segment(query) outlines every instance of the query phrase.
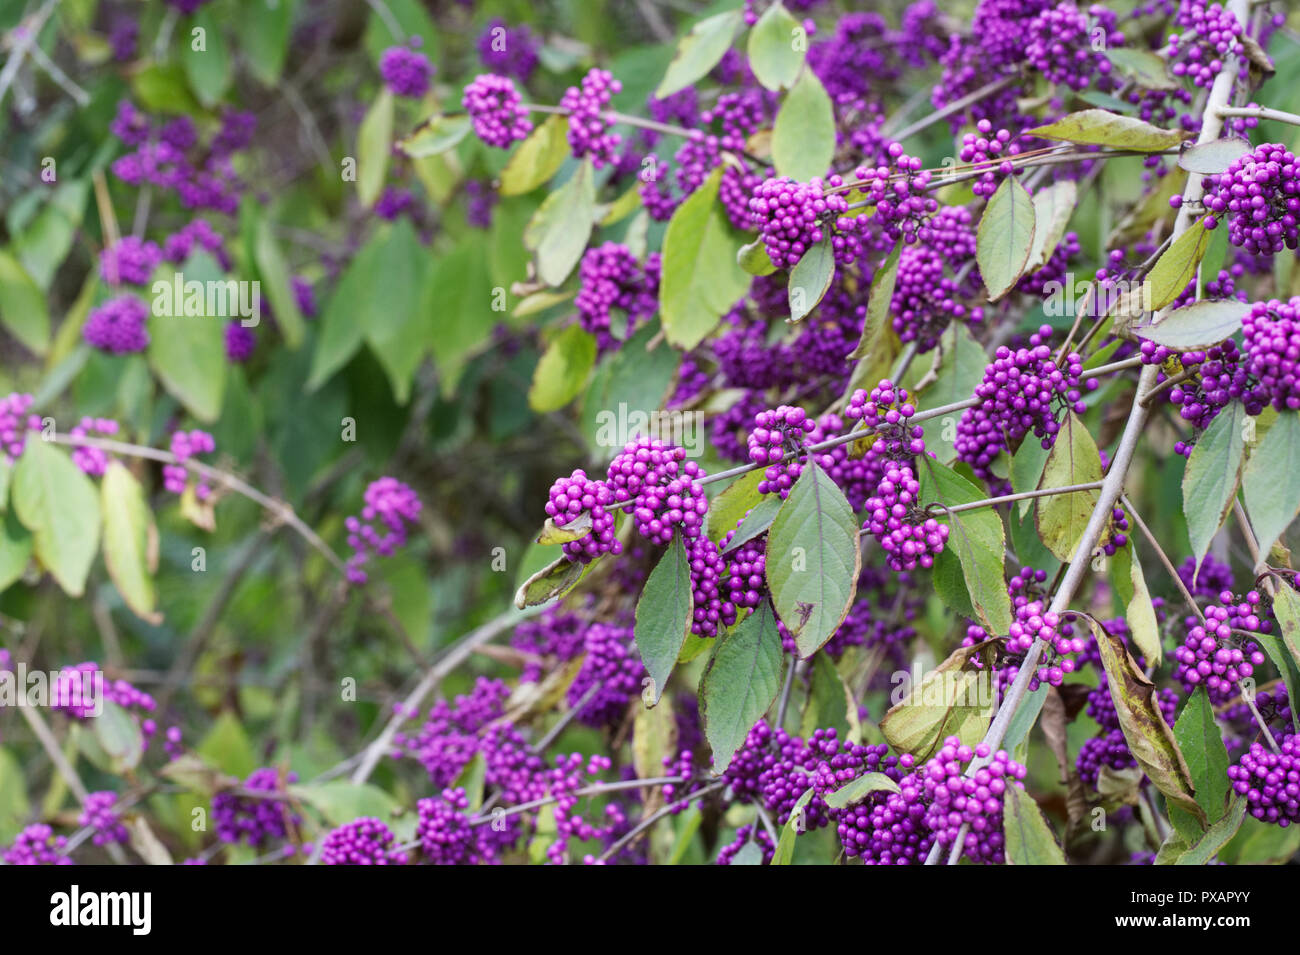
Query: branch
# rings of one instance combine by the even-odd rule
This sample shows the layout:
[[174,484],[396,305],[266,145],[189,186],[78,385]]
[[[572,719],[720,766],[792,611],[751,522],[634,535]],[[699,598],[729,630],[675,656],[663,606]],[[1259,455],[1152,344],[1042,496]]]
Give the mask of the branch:
[[[1127,471],[1147,420],[1149,410],[1141,401],[1156,383],[1158,368],[1154,365],[1143,368],[1125,428],[1093,512],[1049,607],[1050,611],[1059,614],[1066,610],[1088,569],[1093,548],[1111,517],[1112,510],[1122,491]],[[997,712],[983,740],[990,752],[990,757],[972,759],[965,774],[970,777],[987,765],[1004,740],[1009,725],[1026,694],[1029,683],[1046,644],[1039,638],[1028,651],[1013,683]],[[1217,140],[1223,127],[1217,111],[1228,102],[1239,71],[1239,57],[1230,57],[1216,78],[1206,102],[1198,144]],[[1175,240],[1194,224],[1186,202],[1199,200],[1204,191],[1201,177],[1191,176],[1172,235]],[[1246,0],[1230,0],[1228,8],[1244,23]],[[957,839],[958,848],[964,843],[966,829],[963,825]],[[1162,318],[1170,310],[1167,306],[1156,319]]]
[[292,506],[283,501],[270,497],[233,474],[190,459],[182,461],[169,452],[145,446],[90,436],[76,437],[57,433],[49,441],[73,447],[87,446],[131,457],[157,461],[166,464],[184,466],[192,472],[205,477],[215,485],[227,488],[255,502],[294,530],[319,552],[341,573],[345,572],[346,564],[319,536],[316,532],[298,517]]

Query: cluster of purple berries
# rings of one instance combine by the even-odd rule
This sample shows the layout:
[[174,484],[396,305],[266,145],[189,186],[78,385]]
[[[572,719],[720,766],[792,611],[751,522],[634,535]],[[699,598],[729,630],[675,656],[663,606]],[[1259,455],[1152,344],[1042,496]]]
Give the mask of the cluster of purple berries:
[[1256,818],[1285,828],[1293,822],[1300,822],[1300,734],[1292,734],[1282,739],[1279,746],[1280,752],[1274,753],[1262,743],[1254,742],[1236,764],[1228,768],[1228,774],[1235,792],[1246,798],[1250,814]]
[[1300,247],[1300,166],[1292,152],[1281,144],[1264,144],[1233,162],[1223,174],[1206,177],[1203,204],[1209,215],[1203,220],[1206,229],[1215,229],[1220,218],[1227,218],[1230,243],[1252,254],[1276,254],[1285,247],[1294,250]]
[[1234,634],[1234,629],[1266,633],[1271,631],[1271,622],[1258,615],[1260,596],[1257,591],[1249,591],[1241,601],[1236,601],[1231,591],[1225,590],[1219,596],[1219,603],[1207,606],[1204,611],[1204,625],[1195,617],[1188,617],[1186,636],[1173,655],[1178,664],[1173,675],[1189,692],[1199,685],[1206,686],[1211,702],[1217,705],[1227,702],[1237,695],[1241,681],[1252,676],[1255,667],[1264,665],[1266,657],[1255,642]]
[[528,109],[524,106],[522,97],[509,78],[495,74],[482,74],[465,87],[461,103],[470,116],[476,135],[487,144],[506,149],[512,142],[526,138],[533,128]]
[[911,571],[918,565],[928,568],[944,549],[951,528],[924,513],[919,504],[919,485],[914,468],[915,457],[927,454],[920,426],[909,425],[916,408],[908,401],[908,393],[887,379],[879,382],[869,395],[861,388],[850,397],[845,417],[863,422],[864,427],[876,430],[880,435],[870,451],[881,470],[874,493],[865,503],[867,515],[863,527],[873,535],[885,552],[890,567],[898,571]]
[[[945,206],[921,226],[918,243],[905,246],[900,254],[893,298],[891,302],[892,324],[902,342],[916,342],[920,354],[937,347],[944,330],[954,321],[976,325],[984,320],[984,308],[977,306],[968,306],[963,300],[979,293],[980,279],[977,268],[964,268],[965,263],[974,263],[976,249],[976,236],[970,211],[962,206]],[[950,270],[965,270],[966,278],[959,284],[957,278],[948,274]]]
[[[163,466],[164,488],[172,494],[183,495],[189,485],[190,469],[184,466],[186,462],[197,455],[215,452],[215,440],[209,433],[196,429],[186,432],[181,428],[173,433],[170,443],[170,451],[176,459],[176,463]],[[195,496],[199,501],[205,501],[211,495],[211,488],[202,476],[196,476],[193,488]]]
[[1172,63],[1171,72],[1178,77],[1189,76],[1196,87],[1208,88],[1222,70],[1226,59],[1244,54],[1242,26],[1233,13],[1220,3],[1207,0],[1181,0],[1174,22],[1183,31],[1169,35],[1164,54]]
[[83,337],[89,345],[104,352],[116,355],[143,352],[151,340],[146,327],[149,311],[147,305],[141,300],[132,296],[121,296],[104,303],[91,311],[83,328]]
[[245,843],[255,848],[286,838],[291,830],[301,824],[301,819],[294,813],[285,799],[285,784],[296,782],[297,776],[293,773],[283,774],[273,766],[254,770],[241,785],[243,790],[265,794],[260,796],[246,796],[230,791],[217,793],[212,801],[212,820],[218,840],[230,844]]
[[885,165],[856,168],[857,187],[875,206],[875,214],[870,221],[873,228],[879,228],[882,235],[892,241],[901,240],[909,244],[918,240],[919,232],[926,220],[938,210],[938,200],[925,195],[932,177],[931,171],[923,170],[921,158],[904,154],[901,144],[894,142],[885,150],[896,168]]
[[[102,476],[106,471],[111,459],[110,455],[100,448],[74,442],[71,457],[79,469],[89,476],[96,477]],[[83,417],[78,425],[72,428],[69,433],[73,439],[96,435],[107,436],[117,435],[119,428],[118,422],[112,419]]]
[[115,286],[123,283],[140,286],[147,284],[154,270],[162,262],[163,252],[156,243],[131,236],[126,236],[102,250],[100,258],[100,275],[107,283]]
[[[973,183],[972,190],[977,197],[990,197],[996,190],[1000,180],[1014,173],[1014,166],[1009,158],[1019,153],[1019,147],[1011,142],[1013,134],[1005,128],[994,131],[991,123],[986,119],[977,122],[977,132],[965,134],[958,157],[962,163],[988,167]],[[994,166],[999,159],[1003,160]]]
[[532,75],[540,61],[538,40],[527,25],[509,27],[498,17],[489,22],[477,41],[477,47],[481,61],[485,67],[496,72],[514,76],[526,83]]
[[686,449],[666,444],[655,438],[639,437],[627,445],[610,463],[606,478],[617,503],[631,502],[633,516],[638,533],[653,543],[666,546],[673,538],[676,528],[681,527],[684,540],[700,537],[708,504],[698,480],[706,475],[695,461],[686,459]]
[[41,429],[40,416],[29,413],[35,398],[29,393],[12,392],[0,400],[0,454],[8,463],[12,463],[20,457],[25,449],[28,431]]
[[[1013,351],[1006,346],[999,347],[974,394],[979,403],[964,412],[958,426],[954,445],[960,459],[969,463],[977,475],[985,479],[992,478],[992,462],[1003,450],[1012,451],[1024,437],[1032,432],[1041,442],[1044,449],[1052,448],[1060,426],[1056,416],[1058,405],[1082,414],[1084,406],[1079,388],[1083,365],[1081,355],[1073,352],[1066,356],[1063,368],[1056,366],[1048,341],[1052,327],[1045,325],[1030,337],[1028,346]],[[1088,388],[1095,387],[1095,381],[1089,380]]]
[[794,268],[809,249],[823,241],[841,220],[847,229],[852,227],[852,220],[841,217],[849,205],[842,194],[829,191],[841,185],[838,177],[832,176],[829,181],[817,177],[804,184],[787,178],[765,180],[755,190],[749,206],[754,225],[758,228],[769,258],[779,268]]
[[429,90],[433,66],[425,55],[405,46],[394,46],[388,48],[382,53],[379,64],[379,72],[389,90],[398,96],[416,99],[422,98]]
[[354,552],[347,562],[347,577],[351,583],[366,583],[367,575],[362,568],[371,556],[389,557],[407,541],[410,528],[419,518],[422,507],[421,502],[413,489],[393,477],[383,477],[369,484],[364,494],[363,507],[360,516],[349,516],[345,522],[348,544]]
[[1025,51],[1026,60],[1052,83],[1064,85],[1077,92],[1084,90],[1095,80],[1103,91],[1107,89],[1111,63],[1103,51],[1124,45],[1124,34],[1119,29],[1117,15],[1103,5],[1095,4],[1083,10],[1068,0],[1053,8],[1043,11],[1029,24],[1029,41]]
[[73,860],[65,854],[68,839],[62,835],[56,836],[50,826],[43,823],[36,823],[26,827],[18,833],[13,844],[0,856],[7,865],[71,865]]
[[568,87],[560,102],[560,107],[568,112],[569,120],[568,141],[575,159],[590,156],[596,170],[615,162],[617,152],[622,140],[620,135],[610,130],[610,122],[604,113],[613,95],[621,91],[622,85],[610,72],[594,67],[582,79],[579,87]]
[[558,478],[551,487],[545,510],[556,526],[562,528],[585,512],[591,516],[591,530],[584,536],[562,544],[563,553],[571,561],[586,563],[606,553],[620,554],[623,546],[617,539],[615,517],[607,508],[614,502],[613,493],[604,481],[590,479],[583,470],[577,469],[567,478]]
[[129,839],[129,834],[116,809],[117,795],[111,791],[96,791],[88,794],[83,804],[83,808],[77,824],[94,829],[93,840],[95,845],[104,845],[110,843],[126,843]]
[[1242,330],[1248,372],[1257,382],[1253,392],[1256,408],[1247,407],[1249,413],[1257,413],[1268,403],[1279,411],[1295,411],[1300,405],[1300,297],[1293,297],[1287,303],[1276,299],[1255,303],[1243,319]]
[[754,419],[755,427],[747,437],[748,459],[755,464],[766,465],[763,478],[756,487],[760,494],[777,493],[784,500],[801,474],[802,466],[797,458],[787,462],[783,459],[788,452],[802,450],[806,436],[815,430],[816,424],[802,407],[783,405],[777,408],[761,411]]
[[[1231,400],[1242,400],[1249,415],[1257,415],[1267,403],[1253,384],[1247,360],[1233,339],[1229,339],[1207,349],[1176,353],[1167,347],[1143,340],[1139,350],[1143,363],[1164,366],[1175,356],[1181,369],[1194,371],[1195,375],[1167,389],[1168,401],[1178,407],[1180,416],[1198,431],[1203,431]],[[1182,456],[1190,455],[1194,442],[1178,440],[1174,450]],[[1163,381],[1169,376],[1163,366],[1158,378]]]
[[391,830],[381,820],[371,817],[361,817],[331,831],[324,839],[321,846],[320,864],[333,866],[348,865],[404,865],[409,861],[406,853],[392,847],[395,837]]
[[[650,253],[643,268],[627,246],[613,241],[591,248],[583,255],[579,271],[580,288],[574,302],[581,327],[596,338],[599,353],[603,354],[617,347],[618,341],[630,337],[638,323],[654,314],[658,307],[658,299],[661,259],[660,253]],[[626,326],[622,334],[616,337],[612,331],[611,314],[616,308],[626,316]]]

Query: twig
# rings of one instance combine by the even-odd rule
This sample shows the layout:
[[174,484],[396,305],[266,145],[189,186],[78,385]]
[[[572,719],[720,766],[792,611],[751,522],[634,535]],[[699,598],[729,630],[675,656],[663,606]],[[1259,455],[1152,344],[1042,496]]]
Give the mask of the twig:
[[919,132],[985,98],[1008,87],[1017,81],[1016,75],[1008,75],[988,83],[963,97],[948,104],[940,109],[913,123],[889,138],[902,142]]
[[407,713],[416,711],[434,688],[481,644],[490,640],[503,631],[541,611],[541,606],[535,606],[522,611],[511,609],[469,633],[450,649],[428,670],[423,678],[399,706],[380,734],[365,750],[360,763],[349,779],[354,785],[365,782],[389,747],[400,726],[407,720]]
[[1300,115],[1280,110],[1259,106],[1248,106],[1246,107],[1220,107],[1217,112],[1220,117],[1255,117],[1260,119],[1271,120],[1300,127]]
[[0,101],[1,103],[12,84],[25,57],[34,46],[47,21],[60,0],[46,0],[45,4],[29,19],[16,25],[10,32],[11,36],[15,37],[9,57],[0,73]]
[[76,437],[59,433],[50,438],[52,442],[75,447],[80,446],[95,447],[109,452],[176,465],[181,465],[219,486],[227,488],[255,502],[294,530],[319,552],[341,573],[346,570],[346,564],[319,536],[316,532],[298,517],[292,506],[283,501],[272,498],[233,474],[191,459],[181,461],[169,452],[145,446],[90,436]]

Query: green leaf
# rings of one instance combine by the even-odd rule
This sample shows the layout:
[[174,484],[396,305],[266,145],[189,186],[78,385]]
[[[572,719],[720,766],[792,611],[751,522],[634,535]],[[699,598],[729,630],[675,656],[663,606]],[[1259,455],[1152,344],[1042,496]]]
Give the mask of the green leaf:
[[830,808],[841,809],[860,802],[872,793],[882,791],[896,793],[900,792],[900,788],[894,780],[882,773],[869,771],[827,796],[824,800]]
[[1180,350],[1206,347],[1220,342],[1239,331],[1244,318],[1252,306],[1232,299],[1198,302],[1172,311],[1158,324],[1134,327],[1132,331],[1140,337]]
[[150,556],[157,546],[157,533],[143,488],[131,472],[119,461],[112,461],[102,478],[101,499],[104,522],[103,549],[105,564],[109,574],[127,606],[138,616],[151,623],[160,623],[163,617],[157,611],[157,596],[151,570],[155,558]]
[[1244,502],[1261,554],[1268,554],[1281,535],[1300,512],[1300,413],[1289,410],[1281,413],[1251,452],[1241,477]]
[[393,135],[395,104],[392,92],[385,85],[376,97],[359,126],[357,144],[357,186],[359,202],[366,208],[371,207],[380,196],[384,185],[391,154]]
[[749,62],[756,79],[770,91],[792,87],[804,63],[806,44],[796,44],[795,39],[802,31],[800,24],[778,0],[768,7],[750,31],[748,45]]
[[31,534],[20,522],[12,509],[8,509],[0,518],[0,594],[19,579],[25,571],[33,552],[33,539]]
[[228,368],[224,347],[224,322],[220,317],[168,316],[153,316],[149,324],[150,340],[147,351],[147,360],[150,368],[166,390],[202,422],[213,423],[219,418],[224,397]]
[[815,790],[811,787],[799,797],[791,811],[790,817],[783,828],[770,865],[789,865],[793,858],[796,837],[804,830],[803,819],[803,811],[815,794]]
[[182,67],[173,63],[165,65],[151,65],[133,75],[131,79],[131,89],[139,105],[147,112],[194,115],[203,111],[191,92]]
[[1247,803],[1244,797],[1238,796],[1233,801],[1228,811],[1198,839],[1177,856],[1173,864],[1178,865],[1206,865],[1213,861],[1220,851],[1230,842],[1240,829],[1246,816]]
[[[220,102],[231,82],[231,57],[217,19],[210,9],[200,9],[190,17],[190,35],[180,37],[182,45],[181,58],[190,86],[202,104],[210,108]],[[203,37],[204,50],[195,49],[199,35]],[[204,30],[203,34],[195,35],[194,30]]]
[[92,720],[95,738],[109,760],[113,771],[120,774],[133,769],[138,766],[145,750],[145,743],[140,725],[125,709],[113,701],[105,699],[102,703],[102,713]]
[[897,700],[880,721],[879,727],[886,740],[898,751],[913,754],[920,760],[927,759],[946,737],[954,735],[973,747],[984,737],[996,707],[996,696],[988,667],[973,669],[968,665],[979,649],[964,647],[957,650],[917,682],[911,682],[905,694],[896,686],[890,700]]
[[1245,417],[1244,406],[1239,402],[1231,402],[1214,419],[1197,442],[1188,460],[1182,483],[1184,508],[1193,555],[1198,566],[1209,548],[1211,540],[1222,524],[1236,494],[1244,456],[1243,423]]
[[636,605],[635,618],[635,641],[640,655],[652,682],[653,705],[658,703],[693,623],[693,594],[689,561],[680,537],[675,537],[648,577]]
[[1165,721],[1155,698],[1155,686],[1145,675],[1119,639],[1093,623],[1092,627],[1108,679],[1107,683],[1120,725],[1130,751],[1145,774],[1172,804],[1196,817],[1202,825],[1206,824],[1205,812],[1195,799],[1191,772],[1172,730]]
[[806,251],[804,255],[789,273],[788,292],[791,324],[799,322],[813,310],[829,289],[835,273],[835,260],[829,237]]
[[[1204,811],[1208,821],[1213,824],[1223,817],[1231,787],[1227,772],[1230,760],[1205,689],[1199,686],[1189,697],[1175,723],[1174,736],[1186,761],[1194,788],[1197,802]],[[1181,831],[1186,840],[1195,840],[1204,829],[1197,825],[1194,831]]]
[[706,735],[713,754],[713,774],[722,775],[752,727],[765,714],[777,697],[782,677],[783,652],[776,619],[768,602],[764,600],[744,621],[721,638],[700,683],[700,709]]
[[762,865],[763,857],[763,850],[753,841],[749,841],[739,850],[733,858],[731,864],[734,865]]
[[[1176,299],[1196,276],[1198,266],[1205,254],[1210,241],[1211,232],[1195,222],[1163,252],[1150,271],[1142,287],[1145,310],[1154,311],[1164,307]],[[1142,329],[1143,337],[1150,337],[1159,326],[1147,326]]]
[[343,780],[332,780],[327,782],[302,785],[292,785],[288,787],[289,794],[313,806],[334,826],[343,825],[361,817],[374,817],[390,824],[400,808],[397,802],[383,790],[369,783],[356,784]]
[[[1273,611],[1281,627],[1280,636],[1256,634],[1255,639],[1261,643],[1284,678],[1288,689],[1288,696],[1293,700],[1300,689],[1300,597],[1289,585],[1279,584],[1274,588]],[[1292,722],[1300,728],[1300,714],[1292,707]]]
[[676,53],[654,95],[657,99],[662,99],[693,85],[709,73],[725,54],[743,21],[740,10],[734,10],[704,19],[695,25],[688,34],[679,41]]
[[1116,581],[1117,591],[1123,599],[1126,619],[1135,644],[1148,666],[1160,666],[1163,652],[1156,613],[1136,550],[1136,546],[1131,540],[1127,546],[1117,549],[1112,559],[1112,579]]
[[1011,290],[1024,273],[1034,245],[1036,230],[1036,214],[1033,200],[1017,178],[1012,176],[1005,179],[990,199],[977,229],[977,260],[990,300],[995,301]]
[[717,325],[720,318],[748,288],[750,278],[737,263],[735,246],[724,211],[717,199],[723,167],[718,167],[675,211],[665,232],[659,300],[663,328],[668,342],[687,351],[699,344]]
[[451,395],[468,356],[490,344],[492,329],[501,317],[492,310],[494,294],[482,243],[463,239],[434,265],[425,288],[421,314],[427,316],[431,325],[430,349],[441,380],[443,394]]
[[1124,47],[1117,47],[1105,50],[1104,54],[1117,69],[1125,76],[1136,81],[1138,85],[1153,90],[1166,90],[1178,88],[1177,81],[1169,75],[1167,62],[1148,50]]
[[[951,527],[943,558],[950,553],[959,562],[973,613],[990,634],[1007,634],[1012,618],[1004,571],[1005,533],[1001,520],[992,508],[980,508],[958,513],[941,513],[935,518]],[[955,471],[929,458],[923,458],[919,477],[922,502],[936,501],[949,507],[984,500],[986,495]],[[940,559],[934,565],[940,567]]]
[[[366,278],[370,286],[366,304],[352,319],[360,323],[365,339],[387,374],[397,404],[405,404],[409,398],[412,379],[433,337],[431,323],[436,314],[423,308],[421,275],[428,267],[428,257],[409,220],[402,218],[391,227],[385,239],[377,269]],[[460,315],[454,318],[464,321],[466,316]]]
[[737,253],[737,262],[746,273],[758,276],[770,275],[776,271],[776,267],[767,253],[764,241],[760,238],[741,247]]
[[762,500],[740,523],[734,535],[721,552],[725,554],[741,546],[768,531],[780,510],[782,503],[778,495],[764,495]]
[[557,286],[563,283],[582,257],[596,218],[596,196],[593,167],[589,158],[579,165],[569,181],[546,197],[524,231],[524,245],[535,253],[538,277],[548,285]]
[[304,339],[304,323],[292,287],[289,267],[268,220],[262,219],[257,226],[254,250],[254,257],[261,281],[266,287],[266,296],[274,311],[277,326],[283,334],[286,343],[290,349],[297,349]]
[[756,488],[763,479],[762,469],[746,473],[730,484],[710,502],[707,518],[709,536],[717,544],[728,532],[736,529],[746,514],[761,504],[777,497],[778,510],[781,502],[776,495],[761,495]]
[[1007,863],[1013,865],[1066,865],[1064,855],[1051,828],[1032,796],[1019,785],[1010,785],[1005,789],[1004,824]]
[[30,223],[14,238],[13,249],[23,266],[39,288],[47,292],[55,274],[71,249],[82,221],[90,187],[86,179],[78,179],[59,184]]
[[512,155],[500,176],[500,192],[502,196],[520,195],[531,191],[551,178],[559,169],[569,154],[567,138],[569,124],[567,116],[551,115],[526,138]]
[[826,175],[833,158],[836,142],[836,132],[831,101],[821,83],[811,70],[804,70],[781,104],[775,121],[771,145],[773,162],[779,175],[791,177],[801,182]]
[[0,748],[0,842],[9,843],[28,822],[32,810],[26,791],[26,781],[22,766],[8,749]]
[[563,329],[548,346],[537,365],[528,397],[530,407],[539,412],[559,410],[580,393],[585,386],[595,364],[597,349],[595,338],[576,323]]
[[1074,180],[1060,180],[1037,191],[1032,198],[1035,212],[1035,227],[1033,244],[1024,270],[1026,274],[1033,273],[1044,265],[1052,256],[1064,235],[1077,204],[1077,185]]
[[1251,152],[1251,144],[1246,139],[1231,137],[1190,146],[1178,155],[1177,166],[1190,172],[1205,175],[1217,175],[1225,173],[1234,162]]
[[16,258],[4,251],[0,251],[0,323],[23,345],[38,356],[45,354],[49,346],[50,330],[50,320],[45,295]]
[[809,737],[818,729],[834,729],[841,740],[856,742],[854,726],[856,721],[850,722],[850,711],[856,716],[856,701],[829,654],[822,653],[813,656],[809,670],[809,690],[802,710],[800,722],[800,736]]
[[195,752],[221,771],[242,779],[248,776],[260,765],[254,752],[252,743],[238,717],[231,710],[224,710],[216,720],[206,735],[196,748]]
[[853,601],[861,565],[858,524],[846,499],[836,484],[815,461],[809,460],[769,529],[765,574],[777,614],[795,639],[800,657],[807,659],[829,639],[844,620]]
[[847,356],[849,360],[860,360],[880,351],[890,326],[889,320],[890,308],[895,289],[902,246],[898,241],[873,277],[868,298],[867,310],[862,333],[854,350]]
[[100,530],[99,496],[93,483],[71,460],[67,454],[50,443],[30,438],[15,468],[12,491],[13,508],[19,520],[33,535],[34,554],[69,596],[82,597],[87,576],[98,547]]
[[[919,408],[938,408],[970,398],[982,380],[984,371],[988,364],[988,357],[965,324],[953,322],[941,335],[932,370],[935,381],[925,389]],[[929,419],[922,423],[926,447],[935,453],[940,462],[949,463],[957,456],[954,444],[956,426],[962,412],[955,412],[948,416]],[[1038,442],[1026,441],[1021,450],[1030,445],[1038,446]]]
[[[1102,470],[1099,452],[1090,433],[1072,410],[1067,414],[1047,459],[1039,485],[1043,489],[1095,482],[1102,478]],[[1055,557],[1063,561],[1071,560],[1099,499],[1099,491],[1091,490],[1039,498],[1036,514],[1036,525],[1043,542]]]
[[472,128],[471,120],[467,114],[446,115],[434,114],[410,134],[397,143],[404,154],[412,158],[422,158],[442,153],[455,147],[465,138]]
[[1132,117],[1119,115],[1100,109],[1091,109],[1070,114],[1055,122],[1029,130],[1024,135],[1079,144],[1106,146],[1117,149],[1144,152],[1158,152],[1175,147],[1191,136],[1184,130],[1164,130]]
[[515,606],[520,609],[530,606],[540,605],[562,596],[572,590],[598,561],[593,561],[585,565],[571,561],[564,557],[560,557],[528,578],[519,588],[515,597]]
[[276,85],[280,79],[287,54],[296,0],[242,0],[235,27],[239,34],[239,49],[243,55],[242,61],[257,80],[264,86],[271,87]]

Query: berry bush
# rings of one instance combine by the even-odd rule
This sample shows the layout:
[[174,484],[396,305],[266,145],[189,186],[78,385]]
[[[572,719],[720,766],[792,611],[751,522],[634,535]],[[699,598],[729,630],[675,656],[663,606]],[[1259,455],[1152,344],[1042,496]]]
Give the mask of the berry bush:
[[1283,1],[721,0],[717,3],[253,0],[0,3],[0,749],[0,857],[6,865],[907,864],[1300,863],[1300,590],[1293,565],[1300,511],[1300,11]]

